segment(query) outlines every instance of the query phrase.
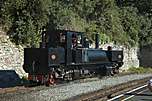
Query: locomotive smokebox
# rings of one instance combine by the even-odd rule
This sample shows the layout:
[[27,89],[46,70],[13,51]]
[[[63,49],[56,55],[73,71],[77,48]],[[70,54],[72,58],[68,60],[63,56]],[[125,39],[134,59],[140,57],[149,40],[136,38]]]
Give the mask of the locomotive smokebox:
[[97,32],[97,34],[95,34],[95,48],[98,49],[99,47],[100,38],[99,40],[100,36]]

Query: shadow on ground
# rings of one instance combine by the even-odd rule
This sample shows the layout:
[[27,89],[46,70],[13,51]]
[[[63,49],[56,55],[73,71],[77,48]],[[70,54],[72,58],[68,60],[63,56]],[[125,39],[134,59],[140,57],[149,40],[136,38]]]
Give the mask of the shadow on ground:
[[21,80],[18,74],[13,70],[0,70],[0,88],[4,88],[18,86],[20,84]]

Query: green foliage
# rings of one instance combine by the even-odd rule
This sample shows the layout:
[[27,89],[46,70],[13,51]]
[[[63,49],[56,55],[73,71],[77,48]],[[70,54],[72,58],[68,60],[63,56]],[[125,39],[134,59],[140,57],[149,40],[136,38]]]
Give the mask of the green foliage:
[[146,68],[142,67],[135,68],[137,67],[132,67],[128,69],[128,72],[133,73],[139,73],[137,74],[144,73],[152,73],[152,68],[147,68],[145,67]]
[[53,29],[65,29],[69,30],[82,31],[88,33],[86,34],[93,42],[94,38],[94,33],[100,33],[101,39],[101,43],[104,43],[112,41],[116,43],[120,43],[129,46],[136,46],[139,44],[141,45],[152,44],[152,11],[151,13],[152,5],[152,0],[0,0],[0,23],[3,27],[17,44],[27,44],[25,45],[36,47],[40,40],[40,35],[42,26],[47,26],[48,30]]
[[119,7],[120,5],[120,7],[127,6],[125,7],[129,6],[133,7],[132,6],[137,8],[139,11],[139,13],[144,14],[148,14],[148,15],[152,13],[151,8],[152,10],[152,0],[116,0],[116,1]]
[[121,21],[123,28],[123,29],[126,33],[128,37],[128,40],[127,40],[130,44],[131,46],[136,45],[137,45],[139,40],[138,35],[138,34],[140,30],[139,18],[137,14],[137,10],[135,8],[131,7],[124,7],[126,8],[122,8],[120,12],[121,12]]
[[29,44],[32,46],[36,47],[36,46],[39,41],[39,34],[40,29],[48,23],[49,5],[49,0],[13,0],[4,0],[3,3],[1,10],[1,15],[3,27],[8,31],[8,33],[13,39],[16,44]]
[[148,16],[144,17],[146,16],[141,16],[140,20],[141,18],[140,22],[141,20],[141,30],[139,34],[140,44],[142,46],[143,46],[147,45],[152,44],[152,18],[146,17]]
[[[150,0],[122,0],[124,1],[120,0],[116,0],[117,2],[117,4],[121,9],[125,7],[125,8],[127,7],[128,8],[129,6],[128,12],[130,8],[133,8],[137,10],[131,10],[133,11],[133,15],[132,13],[130,17],[129,15],[130,18],[132,16],[133,18],[134,16],[133,23],[132,20],[130,24],[133,24],[135,29],[134,31],[136,31],[134,32],[139,34],[135,34],[133,34],[134,38],[138,39],[137,38],[136,36],[135,38],[135,35],[137,36],[138,35],[138,37],[139,42],[140,46],[149,45],[147,44],[152,44],[152,26],[151,28],[152,24],[152,1]],[[125,14],[128,15],[128,14],[129,13]],[[127,10],[126,8],[125,10]]]

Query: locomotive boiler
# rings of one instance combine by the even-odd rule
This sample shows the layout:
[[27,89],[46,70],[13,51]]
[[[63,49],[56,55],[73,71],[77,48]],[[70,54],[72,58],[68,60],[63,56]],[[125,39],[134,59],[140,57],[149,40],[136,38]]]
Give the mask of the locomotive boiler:
[[39,82],[39,83],[48,85],[55,82],[56,79],[68,80],[72,80],[76,78],[77,77],[81,77],[88,74],[89,75],[113,75],[118,72],[119,68],[123,65],[123,51],[113,50],[109,47],[108,50],[103,50],[99,48],[99,34],[96,34],[96,38],[95,43],[96,43],[95,48],[89,48],[89,42],[83,32],[79,32],[64,30],[53,30],[45,32],[42,35],[42,41],[40,44],[40,48],[25,48],[24,51],[24,63],[23,68],[28,74],[28,79],[31,81]]

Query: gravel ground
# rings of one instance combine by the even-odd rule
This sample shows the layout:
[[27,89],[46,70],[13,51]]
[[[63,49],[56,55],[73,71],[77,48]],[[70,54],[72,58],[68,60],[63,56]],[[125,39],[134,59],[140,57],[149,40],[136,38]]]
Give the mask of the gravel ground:
[[14,94],[0,95],[0,100],[3,101],[61,101],[72,97],[78,95],[85,93],[94,91],[107,87],[112,86],[123,83],[134,80],[141,79],[147,77],[152,77],[152,74],[144,74],[140,75],[142,74],[134,74],[132,75],[128,75],[119,77],[113,77],[102,79],[97,80],[89,82],[75,83],[71,83],[61,86],[53,87],[47,88],[49,89],[42,90],[35,92],[31,92],[24,94]]

